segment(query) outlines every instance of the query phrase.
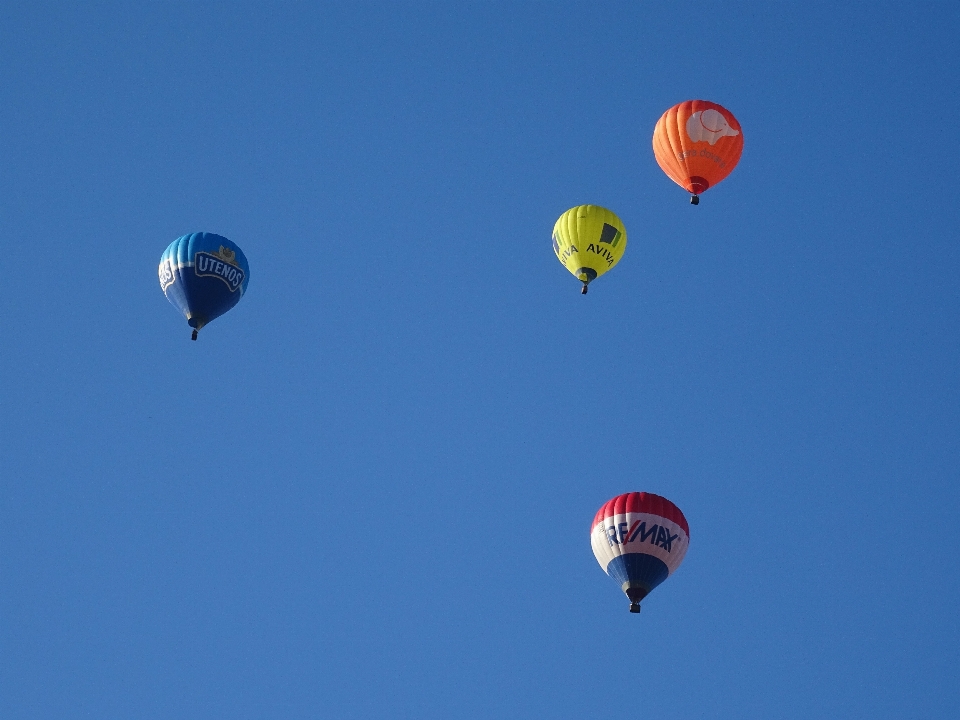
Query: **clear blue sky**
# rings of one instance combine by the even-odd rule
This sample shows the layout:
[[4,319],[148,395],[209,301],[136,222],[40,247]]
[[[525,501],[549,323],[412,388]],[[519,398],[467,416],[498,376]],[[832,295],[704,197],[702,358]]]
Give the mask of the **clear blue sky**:
[[[960,5],[858,5],[564,4],[4,4],[0,12],[0,476],[0,717],[19,718],[664,718],[946,718],[960,714],[960,379],[960,221],[956,186]],[[592,558],[588,525],[604,500],[632,489],[664,494],[687,514],[692,540],[684,565],[631,616],[625,598]],[[745,150],[739,167],[696,206],[656,167],[649,140],[663,110],[690,97],[722,102],[744,126]],[[237,241],[251,262],[250,288],[240,304],[190,342],[187,324],[165,300],[156,279],[160,253],[179,234],[212,231]],[[551,226],[564,209],[587,202],[618,212],[629,236],[625,258],[585,296],[551,251]]]

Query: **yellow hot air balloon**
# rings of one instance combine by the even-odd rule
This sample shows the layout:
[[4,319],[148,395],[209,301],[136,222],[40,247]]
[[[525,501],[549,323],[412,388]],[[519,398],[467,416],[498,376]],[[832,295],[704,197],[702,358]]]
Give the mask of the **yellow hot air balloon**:
[[616,265],[624,253],[627,242],[625,227],[619,218],[611,211],[595,205],[582,205],[568,210],[557,220],[553,232],[553,247],[560,262],[576,277],[583,282],[582,294],[586,294],[589,283]]

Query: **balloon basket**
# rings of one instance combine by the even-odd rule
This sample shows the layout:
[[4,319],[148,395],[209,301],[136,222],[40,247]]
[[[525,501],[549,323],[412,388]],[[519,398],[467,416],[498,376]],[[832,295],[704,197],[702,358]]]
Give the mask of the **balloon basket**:
[[698,195],[694,194],[695,195],[692,195],[690,200],[690,204],[694,205],[698,205],[700,201]]
[[195,342],[198,338],[198,329],[193,329],[191,339]]
[[638,613],[642,610],[640,604],[636,603],[631,603],[629,611],[632,613]]

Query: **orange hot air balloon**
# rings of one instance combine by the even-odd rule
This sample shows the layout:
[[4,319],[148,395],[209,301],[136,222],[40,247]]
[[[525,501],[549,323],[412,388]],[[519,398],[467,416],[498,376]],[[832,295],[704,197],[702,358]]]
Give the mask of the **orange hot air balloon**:
[[656,159],[661,168],[672,180],[692,194],[691,204],[699,205],[699,195],[728,176],[739,162],[743,147],[743,135],[740,125],[732,113],[718,104],[703,100],[691,100],[676,105],[665,112],[656,125],[653,136],[653,148]]

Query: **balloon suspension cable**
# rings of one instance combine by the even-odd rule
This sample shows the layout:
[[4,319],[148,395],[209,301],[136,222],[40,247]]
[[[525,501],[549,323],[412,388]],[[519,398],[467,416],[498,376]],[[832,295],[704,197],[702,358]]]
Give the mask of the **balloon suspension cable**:
[[587,294],[588,290],[588,283],[584,282],[581,290],[581,294]]
[[696,193],[691,196],[690,203],[693,205],[698,205],[699,203],[699,197]]
[[631,602],[630,607],[630,612],[633,613],[638,613],[641,611],[641,607],[639,603],[637,603]]
[[198,330],[196,329],[194,329],[192,333],[192,335],[191,339],[194,341],[196,341],[198,337]]

